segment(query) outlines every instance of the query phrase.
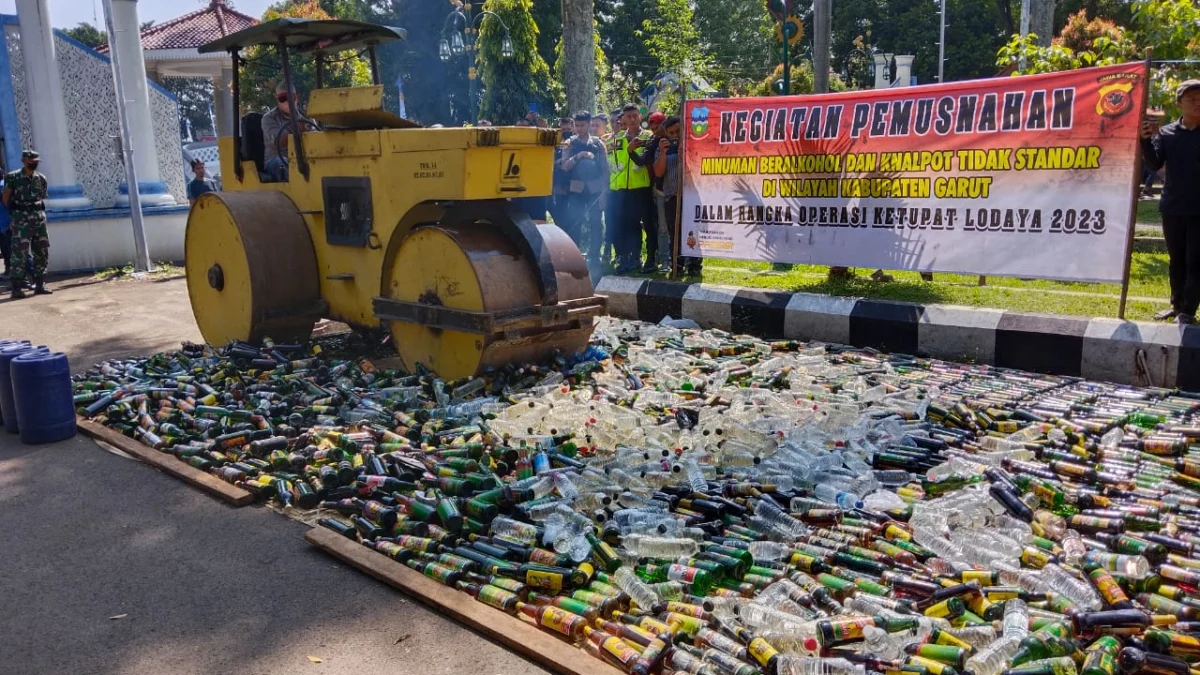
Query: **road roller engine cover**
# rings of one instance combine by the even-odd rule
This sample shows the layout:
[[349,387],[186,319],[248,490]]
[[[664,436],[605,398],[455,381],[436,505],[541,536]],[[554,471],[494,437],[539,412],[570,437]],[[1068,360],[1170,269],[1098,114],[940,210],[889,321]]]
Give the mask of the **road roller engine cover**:
[[[190,211],[185,242],[186,271],[192,310],[207,342],[306,340],[318,319],[329,318],[360,328],[388,329],[399,355],[410,372],[420,364],[450,380],[508,363],[544,360],[557,352],[571,354],[585,349],[595,316],[604,312],[604,299],[594,294],[584,259],[571,239],[556,225],[534,223],[509,198],[550,195],[556,131],[525,127],[428,129],[385,110],[374,50],[381,43],[404,38],[404,30],[354,21],[281,18],[254,26],[203,46],[201,53],[229,53],[233,61],[234,110],[241,110],[238,77],[242,50],[258,46],[273,48],[287,91],[294,91],[288,54],[315,58],[317,83],[302,109],[295,108],[276,139],[263,138],[262,113],[247,113],[219,143],[225,192],[202,194]],[[365,50],[370,59],[373,86],[323,88],[323,64],[347,50]],[[287,180],[275,181],[265,170],[264,149],[273,142],[287,160]]]

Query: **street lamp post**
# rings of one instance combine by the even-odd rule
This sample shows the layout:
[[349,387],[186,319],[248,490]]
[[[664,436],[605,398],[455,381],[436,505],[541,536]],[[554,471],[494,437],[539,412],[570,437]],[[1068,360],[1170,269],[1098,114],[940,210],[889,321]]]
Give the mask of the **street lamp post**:
[[449,14],[444,22],[438,48],[439,58],[444,62],[448,62],[454,57],[467,53],[467,68],[470,115],[472,122],[476,121],[478,100],[477,89],[477,73],[475,61],[476,43],[476,35],[485,18],[492,17],[499,21],[504,30],[504,35],[501,45],[501,56],[505,58],[511,57],[514,51],[509,28],[500,16],[494,12],[483,10],[476,14],[472,14],[472,3],[466,2]]

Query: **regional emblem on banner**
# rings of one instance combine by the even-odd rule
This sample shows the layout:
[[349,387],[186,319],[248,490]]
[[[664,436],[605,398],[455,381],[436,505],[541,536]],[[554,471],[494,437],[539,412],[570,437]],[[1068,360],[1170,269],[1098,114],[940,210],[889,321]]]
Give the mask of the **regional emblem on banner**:
[[692,137],[696,139],[701,139],[706,136],[709,126],[709,109],[706,107],[696,107],[691,112],[691,122],[690,126]]
[[1135,73],[1117,73],[1099,78],[1101,86],[1098,92],[1099,98],[1096,105],[1096,111],[1099,116],[1110,118],[1117,118],[1131,111],[1134,105],[1132,91],[1135,84],[1140,79],[1140,75]]

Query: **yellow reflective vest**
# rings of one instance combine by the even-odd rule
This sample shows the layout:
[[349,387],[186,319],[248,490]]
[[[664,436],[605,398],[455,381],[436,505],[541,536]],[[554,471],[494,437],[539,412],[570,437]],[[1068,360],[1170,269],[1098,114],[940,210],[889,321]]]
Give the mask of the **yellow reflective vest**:
[[[608,143],[609,152],[610,190],[626,190],[650,187],[651,183],[650,174],[646,167],[637,166],[630,160],[628,147],[629,141],[626,131],[622,131]],[[653,136],[652,132],[643,129],[637,137],[645,143],[650,141]]]

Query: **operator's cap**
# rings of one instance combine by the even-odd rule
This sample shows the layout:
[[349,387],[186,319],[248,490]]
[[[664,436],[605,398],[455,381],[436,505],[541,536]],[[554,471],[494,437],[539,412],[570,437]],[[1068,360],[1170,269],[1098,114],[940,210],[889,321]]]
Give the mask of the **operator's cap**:
[[1190,79],[1181,83],[1176,90],[1176,102],[1180,101],[1185,94],[1191,91],[1200,89],[1200,79]]
[[[35,150],[29,149],[22,152],[22,159],[40,159],[40,154]],[[1197,83],[1200,85],[1200,82]]]
[[665,113],[658,111],[649,114],[648,122],[650,127],[654,127],[663,123],[666,119]]

